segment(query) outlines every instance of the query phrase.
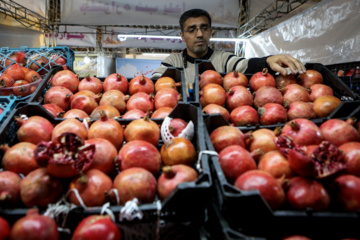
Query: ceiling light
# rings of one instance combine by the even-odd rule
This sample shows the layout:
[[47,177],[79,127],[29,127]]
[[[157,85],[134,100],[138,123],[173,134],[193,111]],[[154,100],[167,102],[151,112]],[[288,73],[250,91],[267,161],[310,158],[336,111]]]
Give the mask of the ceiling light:
[[[118,37],[118,39],[122,41],[126,41],[127,38],[135,38],[139,39],[144,38],[169,39],[181,39],[181,37],[179,36],[175,36],[157,35],[133,35],[119,34]],[[228,41],[237,42],[241,42],[245,41],[245,39],[233,38],[211,38],[210,41]]]

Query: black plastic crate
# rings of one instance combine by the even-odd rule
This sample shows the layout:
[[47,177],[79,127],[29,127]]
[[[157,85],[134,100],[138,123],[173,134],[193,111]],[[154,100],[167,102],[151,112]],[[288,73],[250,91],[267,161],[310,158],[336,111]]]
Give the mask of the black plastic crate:
[[343,63],[331,64],[325,65],[329,70],[338,76],[339,76],[341,80],[343,77],[347,77],[360,78],[360,72],[357,73],[356,70],[359,69],[360,65],[360,62],[356,62],[356,61],[354,62],[347,62]]
[[[238,189],[232,184],[228,182],[224,174],[210,139],[210,133],[216,128],[227,124],[220,114],[204,118],[205,132],[205,138],[208,150],[213,151],[215,153],[211,158],[210,165],[216,193],[212,195],[217,197],[216,201],[224,218],[232,229],[235,229],[242,234],[263,237],[267,239],[280,239],[285,236],[297,234],[307,236],[313,240],[328,239],[359,238],[360,234],[357,227],[360,223],[360,210],[351,213],[330,209],[326,211],[314,211],[310,209],[303,211],[291,210],[285,206],[276,210],[272,210],[257,190],[251,191],[243,191]],[[360,117],[360,107],[354,111],[347,117]],[[315,123],[320,124],[329,118],[319,119]],[[272,129],[277,126],[267,128]]]
[[3,123],[6,118],[10,113],[13,108],[15,107],[17,100],[17,98],[16,97],[12,95],[13,96],[0,96],[0,108],[1,108],[3,112],[0,115],[0,125]]

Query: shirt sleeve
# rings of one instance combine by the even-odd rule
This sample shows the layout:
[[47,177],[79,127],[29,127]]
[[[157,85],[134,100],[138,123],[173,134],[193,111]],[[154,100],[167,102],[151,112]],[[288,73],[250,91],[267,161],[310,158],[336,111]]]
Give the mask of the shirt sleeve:
[[151,77],[152,78],[156,78],[161,77],[163,73],[168,69],[166,68],[173,67],[182,67],[181,63],[179,61],[179,56],[178,56],[175,54],[171,54],[163,60],[161,64],[154,72]]

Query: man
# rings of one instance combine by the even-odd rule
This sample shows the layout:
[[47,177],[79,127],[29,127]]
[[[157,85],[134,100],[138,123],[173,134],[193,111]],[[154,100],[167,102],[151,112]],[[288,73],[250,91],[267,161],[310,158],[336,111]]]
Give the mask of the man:
[[181,53],[174,53],[164,59],[161,65],[154,73],[151,77],[160,77],[168,67],[184,67],[185,78],[187,82],[194,83],[195,79],[195,67],[194,63],[196,59],[210,60],[217,72],[226,73],[236,70],[245,73],[253,73],[261,71],[265,67],[266,67],[275,72],[280,72],[283,76],[287,74],[285,67],[289,67],[292,73],[304,73],[306,70],[303,64],[298,60],[289,55],[276,55],[267,57],[246,59],[244,58],[240,58],[229,52],[221,51],[214,51],[208,47],[211,36],[213,32],[211,28],[211,17],[207,11],[200,9],[192,9],[183,13],[179,20],[181,31],[180,35],[182,39],[186,44],[186,49]]

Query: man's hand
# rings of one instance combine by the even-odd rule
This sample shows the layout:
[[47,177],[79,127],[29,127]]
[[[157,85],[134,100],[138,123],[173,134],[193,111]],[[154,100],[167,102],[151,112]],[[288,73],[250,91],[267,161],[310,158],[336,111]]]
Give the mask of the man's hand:
[[266,61],[269,66],[273,71],[278,72],[282,75],[287,75],[287,73],[286,66],[290,69],[293,74],[299,73],[300,74],[305,73],[306,69],[304,65],[298,60],[287,54],[282,54],[278,55],[274,55],[267,58]]

